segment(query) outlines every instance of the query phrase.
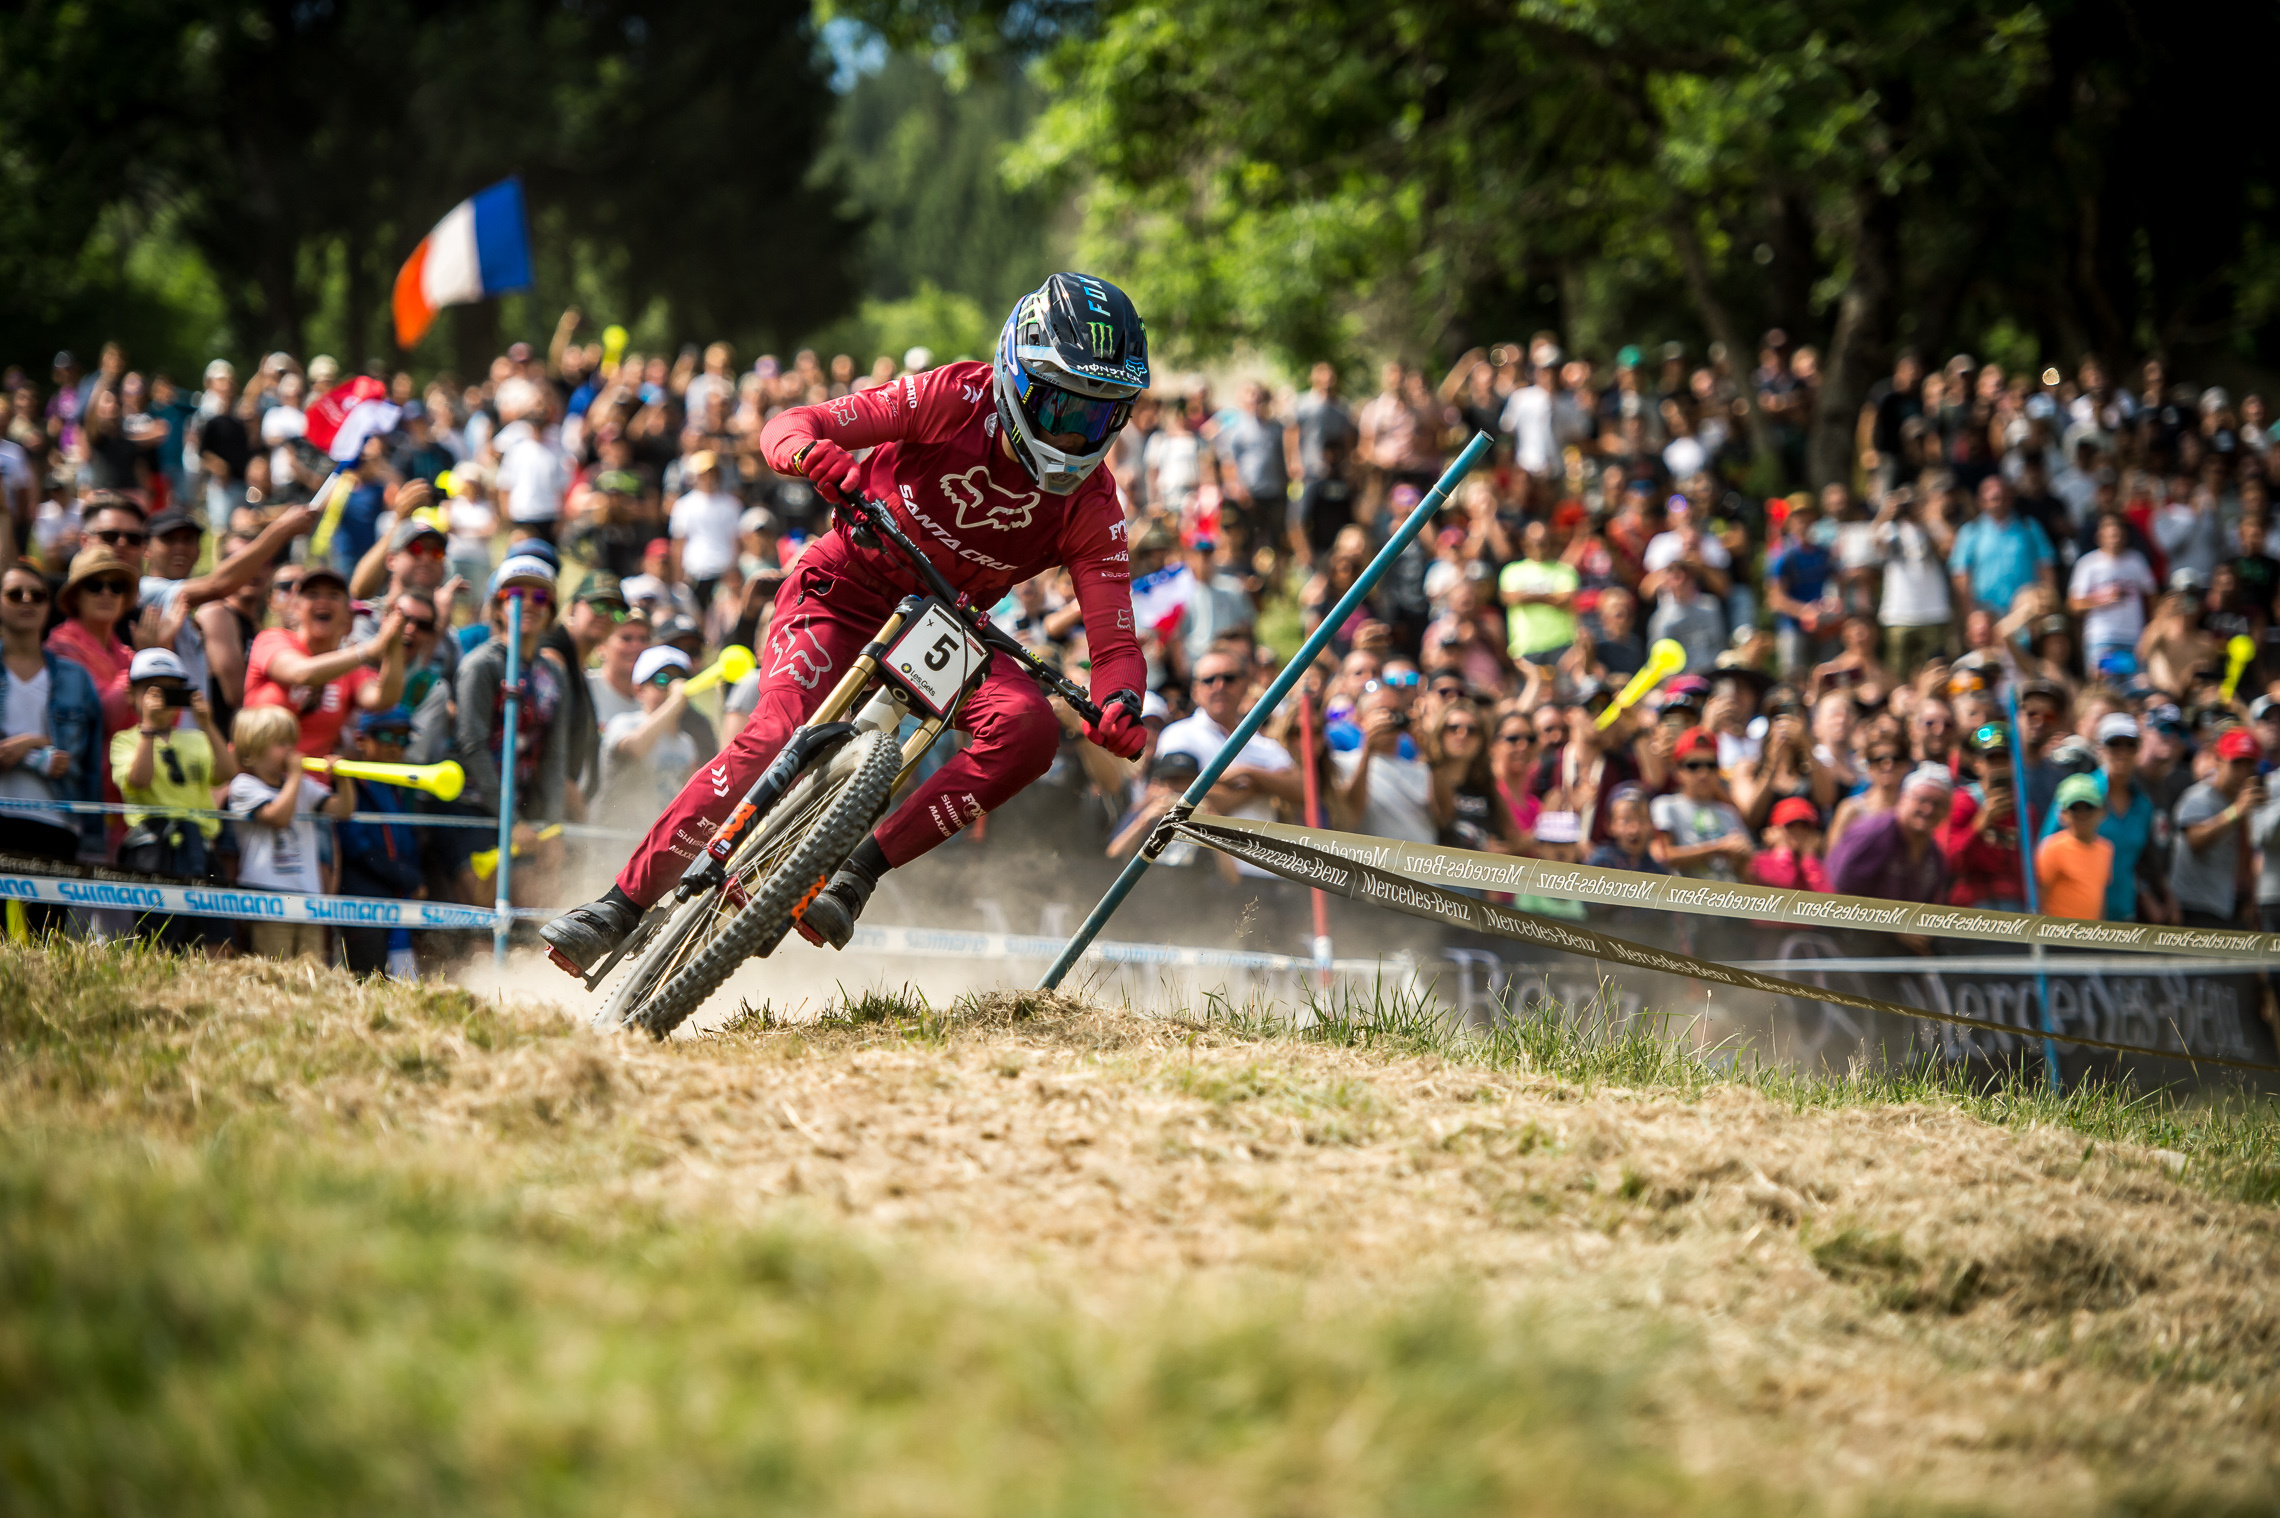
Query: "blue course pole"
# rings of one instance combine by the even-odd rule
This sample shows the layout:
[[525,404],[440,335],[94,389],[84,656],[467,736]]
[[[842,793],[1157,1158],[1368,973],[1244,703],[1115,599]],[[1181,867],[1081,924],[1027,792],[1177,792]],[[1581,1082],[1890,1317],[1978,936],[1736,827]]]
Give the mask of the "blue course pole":
[[[1494,446],[1492,436],[1478,432],[1308,638],[1167,815],[1177,818],[1191,813],[1328,644],[1334,634],[1440,508],[1454,488]],[[1040,989],[1055,989],[1137,883],[1154,858],[1152,849],[1144,845],[1102,898],[1040,982]]]
[[[2039,891],[2032,823],[2026,792],[2026,778],[2016,690],[2007,693],[2007,706],[2011,731],[2010,753],[2013,773],[2015,818],[2019,838],[2027,912],[2039,913]],[[2047,1035],[2055,1031],[2050,1009],[2049,980],[2040,967],[2045,952],[2038,941],[2031,946],[2031,953],[2038,966],[2036,978],[2042,1030]],[[2042,1040],[2046,1084],[2053,1093],[2060,1091],[2062,1083],[2055,1042],[2048,1035]]]
[[521,671],[520,638],[522,627],[523,600],[520,588],[507,589],[506,663],[499,773],[500,814],[498,823],[497,882],[495,901],[494,962],[503,969],[507,961],[512,914],[510,882],[514,804],[519,685]]

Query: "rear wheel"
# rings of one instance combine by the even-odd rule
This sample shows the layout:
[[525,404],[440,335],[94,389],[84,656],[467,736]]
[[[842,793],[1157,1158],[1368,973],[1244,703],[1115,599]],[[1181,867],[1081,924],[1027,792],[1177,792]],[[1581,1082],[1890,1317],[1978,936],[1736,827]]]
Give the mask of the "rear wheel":
[[790,927],[791,921],[860,843],[885,808],[902,756],[892,733],[874,731],[858,735],[807,770],[757,824],[730,859],[726,883],[673,907],[597,1020],[605,1024],[636,1024],[661,1040],[690,1015],[752,954],[772,950]]

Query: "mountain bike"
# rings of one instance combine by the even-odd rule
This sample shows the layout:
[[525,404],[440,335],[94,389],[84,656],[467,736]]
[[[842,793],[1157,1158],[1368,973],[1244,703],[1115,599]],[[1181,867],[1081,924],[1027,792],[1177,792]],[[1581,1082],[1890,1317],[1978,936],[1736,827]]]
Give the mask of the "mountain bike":
[[[685,871],[672,893],[651,908],[624,942],[584,980],[591,992],[625,961],[631,965],[593,1018],[597,1029],[636,1026],[663,1040],[749,958],[769,956],[886,811],[894,795],[1001,656],[1010,659],[1088,723],[1098,722],[1101,711],[1072,680],[1039,661],[939,572],[878,502],[852,497],[837,509],[861,546],[889,545],[908,561],[928,593],[904,596],[829,695],[794,732]],[[900,738],[906,718],[917,718],[916,730]]]

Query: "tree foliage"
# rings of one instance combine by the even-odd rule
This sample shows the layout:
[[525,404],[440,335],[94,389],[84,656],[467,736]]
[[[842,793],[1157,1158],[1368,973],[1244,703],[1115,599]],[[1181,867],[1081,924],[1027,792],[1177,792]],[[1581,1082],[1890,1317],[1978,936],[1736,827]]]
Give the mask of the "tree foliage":
[[678,0],[117,0],[32,0],[0,17],[0,335],[14,350],[82,323],[104,292],[90,285],[83,250],[118,206],[160,211],[212,272],[237,342],[298,346],[328,281],[343,281],[352,363],[381,348],[388,286],[410,248],[455,201],[509,173],[522,173],[545,261],[573,258],[628,304],[662,294],[675,333],[778,340],[829,319],[851,303],[855,289],[837,250],[858,230],[839,210],[836,190],[809,175],[832,104],[805,3],[778,0],[725,7]]
[[[1817,473],[1830,471],[1860,394],[1900,341],[1955,344],[2010,322],[2049,355],[2275,351],[2274,167],[2257,78],[2280,38],[2280,14],[2268,8],[2227,18],[2135,0],[1696,0],[1529,0],[1493,7],[1466,0],[1305,0],[1270,8],[1222,0],[1101,0],[1081,38],[1063,31],[1043,64],[1050,105],[1018,164],[1028,183],[1065,182],[1083,196],[1083,255],[1132,283],[1162,340],[1203,352],[1252,343],[1295,360],[1368,348],[1444,354],[1544,324],[1605,345],[1639,334],[1747,340],[1772,323],[1828,349]],[[973,34],[983,1],[880,0],[889,27],[943,37]]]

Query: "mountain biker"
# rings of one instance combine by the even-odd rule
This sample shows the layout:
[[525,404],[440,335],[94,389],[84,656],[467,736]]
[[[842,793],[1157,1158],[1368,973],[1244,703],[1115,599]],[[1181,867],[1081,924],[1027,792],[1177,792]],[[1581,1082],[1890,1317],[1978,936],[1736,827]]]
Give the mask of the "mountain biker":
[[[1085,735],[1119,757],[1137,758],[1147,737],[1140,720],[1146,666],[1133,630],[1125,523],[1109,475],[1095,473],[1148,381],[1144,324],[1125,293],[1090,275],[1060,272],[1015,305],[1002,330],[994,361],[953,363],[879,388],[780,413],[762,431],[761,452],[778,474],[803,477],[834,503],[852,492],[888,504],[899,525],[951,584],[987,608],[1023,579],[1066,565],[1075,583],[1092,660],[1090,690],[1102,713]],[[654,824],[606,894],[547,923],[541,933],[558,965],[584,976],[627,937],[647,907],[667,893],[799,724],[807,719],[906,594],[925,593],[910,565],[891,549],[859,544],[842,521],[804,551],[779,592],[760,664],[759,704],[733,744],[697,772]],[[958,714],[972,741],[879,824],[805,910],[798,926],[811,941],[844,947],[882,872],[919,856],[1046,773],[1059,743],[1059,723],[1030,675],[1000,659]]]

